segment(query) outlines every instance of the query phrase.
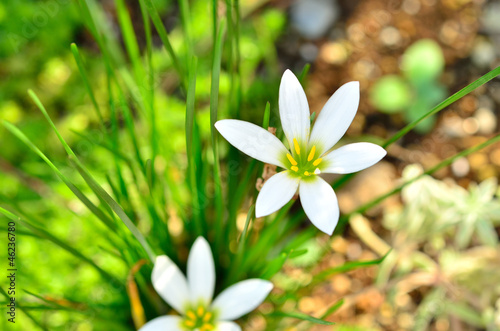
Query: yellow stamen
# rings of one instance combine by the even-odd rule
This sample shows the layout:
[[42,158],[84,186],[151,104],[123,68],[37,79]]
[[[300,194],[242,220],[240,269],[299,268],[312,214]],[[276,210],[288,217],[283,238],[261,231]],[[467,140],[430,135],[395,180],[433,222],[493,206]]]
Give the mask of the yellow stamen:
[[213,315],[211,312],[207,312],[203,318],[203,322],[207,322],[210,321]]
[[296,172],[300,169],[296,166],[292,166],[291,169],[292,170]]
[[197,309],[197,315],[201,317],[202,316],[204,315],[204,308],[201,306],[200,305]]
[[305,171],[304,174],[306,176],[310,176],[310,173],[307,171]]
[[209,331],[214,329],[214,326],[210,324],[204,324],[200,329],[200,331]]
[[307,160],[308,162],[312,160],[314,157],[316,149],[315,145],[314,144],[308,156]]
[[292,156],[292,154],[291,156],[288,152],[287,155],[287,157],[291,164],[295,166],[298,164]]
[[193,327],[195,326],[195,322],[192,320],[187,320],[183,323],[188,327]]
[[186,314],[189,319],[191,320],[195,320],[196,318],[196,316],[193,311],[189,310]]
[[322,158],[319,158],[313,162],[314,167],[315,166],[319,165],[322,161]]
[[296,138],[294,138],[293,141],[295,150],[298,155],[300,155],[300,148],[298,142]]

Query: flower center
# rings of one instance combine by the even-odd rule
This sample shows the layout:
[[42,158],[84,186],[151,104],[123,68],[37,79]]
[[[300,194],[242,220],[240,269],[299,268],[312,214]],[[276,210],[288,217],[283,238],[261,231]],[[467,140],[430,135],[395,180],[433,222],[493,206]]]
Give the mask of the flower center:
[[200,305],[195,309],[188,309],[181,323],[182,328],[187,331],[197,330],[198,331],[210,331],[215,330],[214,319],[214,313],[208,310],[204,307]]
[[320,170],[318,167],[322,161],[322,158],[316,157],[316,147],[314,144],[308,152],[302,151],[296,138],[293,138],[293,149],[294,155],[287,153],[287,158],[290,164],[289,168],[292,172],[302,177],[307,177],[319,174]]

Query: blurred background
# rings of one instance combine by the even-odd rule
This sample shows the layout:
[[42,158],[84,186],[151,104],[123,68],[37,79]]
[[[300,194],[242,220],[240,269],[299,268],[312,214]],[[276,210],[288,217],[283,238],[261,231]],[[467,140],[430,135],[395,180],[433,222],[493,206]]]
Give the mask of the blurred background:
[[[500,204],[497,178],[500,172],[500,145],[491,145],[407,186],[400,195],[393,196],[361,216],[352,216],[344,234],[330,239],[321,235],[307,242],[308,254],[288,265],[273,279],[279,291],[294,293],[281,304],[315,316],[324,313],[326,307],[344,297],[344,305],[328,319],[338,323],[334,326],[313,326],[309,330],[500,330]],[[280,75],[288,68],[299,74],[308,63],[311,67],[304,84],[312,112],[318,112],[336,89],[352,79],[361,82],[361,100],[358,113],[347,133],[346,140],[383,141],[447,97],[500,64],[500,0],[240,0],[241,83],[243,87],[238,112],[242,119],[260,123],[265,104],[269,101],[275,115]],[[64,151],[27,94],[29,87],[38,94],[60,131],[94,172],[107,172],[109,155],[98,146],[103,134],[69,47],[76,42],[84,58],[87,72],[99,104],[107,104],[105,69],[98,46],[84,24],[78,3],[69,0],[0,2],[0,118],[16,125],[64,170],[67,166]],[[497,78],[422,123],[390,148],[384,161],[363,172],[337,193],[342,214],[347,213],[463,150],[491,138],[497,131],[500,102],[500,82]],[[93,235],[95,221],[41,160],[4,128],[0,126],[0,205],[24,208],[47,230],[69,240],[102,265],[116,265],[116,273],[128,273],[112,256],[98,254],[103,248]],[[95,271],[46,241],[34,237],[20,227],[18,260],[23,270],[18,281],[19,287],[42,295],[69,309],[32,312],[52,330],[132,330],[71,312],[77,303],[92,300],[115,308],[116,320],[128,321],[128,302],[106,284],[101,284]],[[152,61],[160,74],[155,78],[158,130],[163,133],[169,155],[177,155],[173,166],[169,166],[171,187],[184,182],[185,156],[184,116],[186,104],[177,89],[178,81],[158,36],[154,33]],[[191,33],[197,54],[209,54],[212,39],[207,0],[194,0],[190,2],[192,18]],[[313,286],[311,274],[349,261],[374,259],[387,253],[393,249],[381,265],[332,276],[319,286]],[[176,1],[154,1],[168,30],[174,47],[182,51],[185,42],[180,31],[180,10]],[[208,71],[198,78],[200,134],[208,140],[210,76]],[[140,46],[144,48],[143,24],[138,2],[126,1]],[[114,1],[101,1],[109,28],[121,39]],[[221,71],[221,103],[231,99],[230,75]],[[244,330],[267,330],[265,317],[258,315],[249,319]],[[305,326],[282,322],[282,330],[303,330]],[[220,1],[220,15],[224,15],[226,2]],[[158,167],[166,169],[165,160],[160,158]],[[185,193],[180,186],[178,196],[184,200]],[[27,301],[36,299],[23,291]],[[211,64],[200,61],[201,68]]]

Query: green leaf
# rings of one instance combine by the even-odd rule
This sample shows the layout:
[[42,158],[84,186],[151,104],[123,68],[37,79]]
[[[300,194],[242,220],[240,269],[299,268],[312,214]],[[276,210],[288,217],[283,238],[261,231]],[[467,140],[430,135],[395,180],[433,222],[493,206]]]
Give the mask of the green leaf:
[[386,148],[399,139],[411,130],[422,121],[431,116],[437,113],[446,107],[473,91],[477,88],[488,82],[496,77],[500,74],[500,66],[499,66],[476,80],[440,103],[433,108],[424,115],[417,120],[409,124],[395,134],[385,142],[381,147]]
[[193,148],[193,140],[195,137],[194,131],[195,115],[196,83],[198,59],[193,56],[189,70],[188,87],[187,91],[186,106],[185,128],[186,132],[186,148],[188,164],[187,175],[189,182],[191,192],[193,208],[194,224],[197,234],[200,235],[203,233],[203,228],[202,219],[200,215],[202,212],[200,209],[198,190],[198,179],[196,175],[197,166],[196,161],[196,149]]
[[382,201],[391,196],[401,191],[405,186],[410,184],[426,175],[430,175],[439,170],[447,166],[448,166],[456,160],[478,151],[488,146],[500,141],[500,133],[494,137],[484,142],[471,147],[448,158],[442,161],[435,166],[427,170],[423,173],[421,175],[417,176],[410,180],[403,183],[391,191],[386,193],[363,205],[358,208],[352,212],[348,214],[344,214],[339,222],[339,226],[345,225],[350,216],[357,213],[362,213],[377,205]]
[[113,231],[116,231],[116,225],[112,219],[111,219],[101,210],[93,203],[89,200],[85,194],[77,187],[65,176],[61,172],[27,137],[16,127],[9,122],[3,121],[2,123],[5,128],[13,134],[24,143],[43,160],[44,160],[55,173],[85,206],[96,216],[110,229]]
[[101,110],[97,102],[89,81],[89,80],[84,67],[83,60],[80,55],[77,45],[74,43],[71,44],[71,49],[80,74],[84,83],[86,89],[88,93],[92,103],[93,104],[99,119],[102,125],[104,123]]
[[[125,5],[124,0],[115,0],[116,8],[118,19],[120,26],[121,33],[123,37],[124,43],[134,70],[135,77],[137,82],[142,82],[145,75],[144,68],[142,64],[139,48],[137,40],[130,16]],[[145,84],[139,84],[139,88],[145,88]]]
[[89,264],[93,267],[103,276],[113,284],[121,284],[121,281],[104,270],[97,265],[89,258],[80,253],[78,250],[72,247],[67,243],[60,239],[54,236],[45,230],[37,227],[11,213],[5,209],[0,207],[0,213],[4,215],[10,219],[22,225],[27,228],[40,238],[48,240],[74,256],[79,259]]
[[402,64],[402,68],[405,75],[409,80],[415,84],[423,84],[435,80],[441,75],[444,69],[444,57],[440,46],[434,41],[430,39],[423,39],[416,42],[409,47],[403,55]]
[[156,256],[147,241],[118,203],[100,186],[90,174],[88,170],[84,167],[76,157],[77,156],[70,156],[69,158],[71,166],[75,167],[82,177],[92,190],[97,195],[109,206],[122,221],[127,227],[144,249],[151,261],[155,262]]
[[222,50],[224,41],[225,25],[225,21],[223,20],[219,23],[219,28],[213,51],[212,73],[211,80],[210,107],[211,138],[214,161],[213,171],[215,190],[216,218],[216,226],[215,230],[216,234],[216,244],[219,250],[222,245],[224,231],[223,226],[223,210],[222,183],[221,179],[217,137],[217,131],[214,125],[215,125],[218,116],[219,94],[219,82],[221,67]]
[[344,303],[344,299],[342,299],[340,300],[332,305],[332,306],[328,308],[326,312],[321,316],[322,319],[326,318],[330,315],[332,314],[340,308]]
[[[418,99],[405,111],[405,117],[409,123],[417,120],[430,108],[430,104],[426,100],[422,99]],[[419,122],[415,127],[415,131],[421,134],[425,134],[429,132],[433,128],[436,121],[436,116],[431,116]]]
[[367,267],[380,264],[388,255],[390,251],[380,258],[374,260],[364,261],[354,261],[345,263],[341,266],[327,269],[317,274],[314,278],[314,285],[322,281],[328,277],[334,274],[344,273],[349,271],[363,267]]
[[394,113],[399,112],[407,108],[411,102],[412,96],[411,90],[405,80],[399,76],[393,75],[389,75],[383,77],[375,83],[371,90],[370,97],[371,103],[379,110],[386,113]]
[[304,314],[291,312],[275,312],[270,314],[270,316],[277,316],[281,317],[298,319],[310,322],[321,325],[334,325],[335,323],[327,321]]
[[309,63],[306,63],[302,71],[299,75],[298,78],[301,84],[303,85],[311,66]]
[[147,10],[164,46],[172,60],[174,66],[182,80],[186,79],[185,78],[177,57],[170,42],[167,31],[160,17],[156,8],[151,0],[140,0],[142,4]]
[[444,309],[446,312],[455,316],[469,324],[470,324],[478,328],[482,328],[486,327],[486,323],[483,320],[483,318],[479,312],[474,308],[468,306],[467,304],[458,302],[453,302],[449,300],[446,300]]

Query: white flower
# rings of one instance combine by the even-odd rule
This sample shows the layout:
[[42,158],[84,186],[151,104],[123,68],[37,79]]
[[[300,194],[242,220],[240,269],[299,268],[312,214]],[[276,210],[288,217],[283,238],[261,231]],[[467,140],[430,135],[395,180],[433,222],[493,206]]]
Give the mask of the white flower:
[[331,235],[336,227],[339,216],[339,209],[336,196],[331,186],[318,175],[322,173],[346,174],[359,171],[371,166],[379,161],[386,155],[386,151],[378,145],[363,142],[346,145],[330,152],[331,148],[337,143],[344,134],[355,116],[359,102],[359,82],[350,82],[342,86],[332,95],[319,114],[312,130],[310,128],[310,113],[305,93],[298,80],[291,71],[287,70],[282,77],[279,93],[279,109],[282,126],[290,147],[290,152],[277,137],[260,127],[248,122],[230,119],[218,121],[215,126],[224,138],[241,151],[258,160],[278,166],[285,170],[271,177],[264,185],[257,198],[256,205],[256,217],[267,216],[284,206],[295,194],[298,188],[302,205],[310,221],[320,230]]
[[213,256],[208,242],[202,237],[198,237],[189,253],[187,268],[187,279],[175,264],[166,255],[158,256],[155,262],[152,274],[152,284],[160,296],[172,307],[184,316],[183,317],[171,315],[158,317],[145,324],[139,331],[241,331],[240,327],[232,321],[250,312],[263,302],[274,286],[271,282],[259,279],[248,279],[231,286],[221,293],[212,301],[215,285],[215,270]]

